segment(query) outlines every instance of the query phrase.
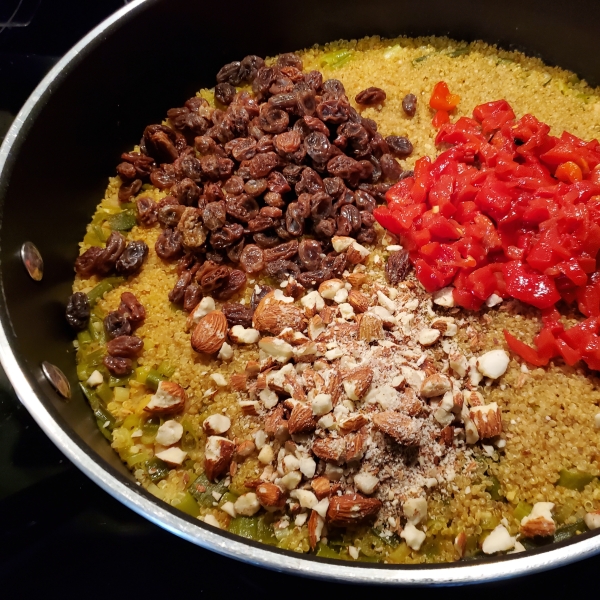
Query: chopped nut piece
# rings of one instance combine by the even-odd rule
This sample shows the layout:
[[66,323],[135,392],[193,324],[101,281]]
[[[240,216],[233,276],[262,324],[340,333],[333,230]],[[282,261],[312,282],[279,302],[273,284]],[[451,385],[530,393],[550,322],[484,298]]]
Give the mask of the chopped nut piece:
[[297,488],[302,478],[301,472],[297,471],[293,471],[288,473],[278,480],[276,480],[281,486],[290,491]]
[[232,342],[239,344],[253,344],[257,342],[260,338],[260,334],[258,330],[251,328],[245,328],[241,325],[235,325],[230,329],[229,333],[229,337]]
[[315,313],[323,309],[325,305],[324,301],[322,297],[318,291],[314,290],[301,298],[300,302],[311,314],[307,316],[314,316]]
[[600,529],[600,511],[596,511],[588,513],[584,516],[584,521],[587,527],[591,530]]
[[256,450],[256,446],[251,440],[245,440],[239,443],[238,442],[236,449],[236,453],[237,457],[242,458],[246,458],[252,454]]
[[313,410],[308,406],[298,402],[294,407],[290,415],[288,422],[288,429],[290,434],[307,433],[314,431],[316,424],[313,414]]
[[487,405],[477,406],[472,407],[470,411],[470,417],[475,425],[479,436],[482,439],[490,438],[499,435],[502,431],[501,413],[497,403],[494,402]]
[[363,263],[367,258],[370,254],[370,251],[363,246],[359,244],[354,239],[348,248],[347,247],[346,253],[347,261],[351,264],[356,264]]
[[258,460],[263,464],[269,464],[273,461],[274,457],[274,453],[272,447],[268,445],[263,446],[258,455]]
[[322,332],[323,333],[326,329],[326,325],[320,315],[314,315],[310,320],[308,326],[308,335],[311,340],[316,340]]
[[320,500],[329,496],[330,494],[331,486],[329,480],[325,477],[321,476],[316,478],[311,481],[311,485],[318,499]]
[[368,343],[376,341],[384,338],[383,323],[381,319],[377,315],[367,312],[362,315],[359,326],[359,339]]
[[469,367],[468,361],[464,355],[458,354],[451,354],[449,357],[449,366],[455,373],[459,378],[463,378],[466,374]]
[[104,379],[101,372],[97,370],[94,370],[86,382],[86,385],[90,387],[96,387],[100,385],[104,382]]
[[373,370],[368,367],[360,367],[347,375],[343,382],[344,389],[347,395],[351,400],[358,401],[362,399],[371,385],[373,378]]
[[420,443],[420,435],[421,425],[420,421],[400,413],[391,411],[386,411],[373,414],[372,421],[377,428],[393,438],[400,443],[407,446],[418,446]]
[[427,518],[427,503],[426,498],[422,497],[417,498],[410,498],[403,503],[403,511],[407,521],[415,526]]
[[190,314],[188,317],[186,324],[186,331],[189,331],[191,329],[205,316],[216,309],[215,302],[212,297],[206,296],[200,302]]
[[349,303],[345,302],[339,304],[340,314],[341,318],[348,320],[352,319],[355,315],[353,307]]
[[310,517],[308,522],[309,540],[310,546],[313,551],[316,547],[317,543],[320,541],[324,524],[324,519],[317,512],[313,510]]
[[452,389],[452,385],[450,381],[446,376],[439,374],[434,374],[425,378],[421,386],[420,394],[426,398],[431,398],[442,395],[451,390]]
[[351,289],[348,295],[348,302],[352,307],[356,313],[363,313],[367,311],[369,307],[370,303],[369,298],[364,294],[357,290]]
[[254,401],[240,401],[239,404],[243,414],[248,415],[258,415],[258,402]]
[[359,287],[367,282],[369,279],[366,273],[360,272],[355,271],[355,272],[349,274],[346,278],[349,283],[354,287]]
[[243,391],[247,389],[247,375],[244,373],[233,373],[230,378],[230,386],[232,390],[237,391]]
[[260,509],[260,504],[256,493],[250,492],[247,493],[242,495],[235,501],[234,506],[236,513],[245,516],[252,516],[257,513]]
[[556,524],[552,517],[552,511],[555,505],[551,502],[536,502],[530,514],[522,519],[520,525],[520,533],[525,537],[548,536],[554,535],[556,528]]
[[180,448],[175,447],[171,447],[167,449],[157,453],[155,456],[171,466],[180,466],[183,462],[187,456],[187,452],[182,451]]
[[357,489],[364,494],[369,495],[373,493],[379,484],[379,480],[376,476],[371,473],[365,472],[358,472],[354,477],[354,483]]
[[486,299],[485,303],[487,307],[491,308],[498,305],[503,302],[502,298],[496,294],[492,294]]
[[511,537],[508,531],[504,525],[500,524],[495,528],[483,542],[482,549],[485,554],[492,554],[501,551],[506,551],[515,547],[516,537]]
[[400,534],[400,537],[404,539],[409,547],[417,552],[420,549],[426,537],[425,533],[419,530],[411,523],[407,523],[403,530]]
[[331,240],[332,245],[335,251],[339,253],[345,252],[355,240],[351,237],[343,236],[333,236]]
[[344,289],[344,282],[339,279],[331,279],[327,280],[320,284],[318,291],[322,298],[326,299],[333,300],[336,294],[339,290]]
[[507,353],[504,350],[498,349],[487,352],[477,359],[477,368],[481,374],[492,379],[496,379],[503,375],[506,372],[510,359]]
[[205,523],[213,527],[220,529],[222,529],[222,527],[220,523],[213,514],[208,514],[203,519]]
[[150,401],[144,410],[154,414],[165,414],[179,411],[184,408],[186,400],[186,394],[184,389],[179,385],[173,382],[167,381],[160,381],[156,393],[152,396]]
[[231,346],[226,342],[224,342],[219,352],[218,357],[220,360],[227,361],[231,360],[233,357],[233,350]]
[[285,504],[285,496],[282,490],[275,484],[268,482],[263,482],[255,488],[258,500],[263,507],[268,508],[282,508]]
[[[270,292],[261,300],[256,309],[253,316],[253,327],[263,333],[270,333],[273,335],[279,335],[286,327],[290,327],[295,331],[303,331],[305,328],[305,320],[303,311],[298,307],[289,303],[279,289]],[[293,302],[293,298],[289,298],[289,301]]]
[[439,330],[441,334],[447,337],[451,337],[455,336],[458,332],[458,328],[453,318],[449,317],[445,317],[443,318],[439,318],[432,322],[431,327]]
[[167,420],[158,429],[155,439],[155,442],[163,446],[170,446],[178,442],[181,438],[183,434],[183,426],[175,420]]
[[327,512],[327,522],[333,526],[347,526],[365,523],[375,519],[382,505],[380,500],[373,498],[367,498],[358,494],[348,494],[340,496],[335,496],[331,498]]
[[210,375],[210,379],[214,381],[217,386],[222,387],[226,386],[227,382],[224,376],[220,373],[214,373]]
[[299,502],[301,507],[304,508],[312,509],[316,506],[318,502],[317,498],[314,493],[308,490],[301,489],[297,489],[290,492],[290,497],[297,499]]
[[362,414],[358,414],[351,417],[344,419],[340,420],[339,427],[341,432],[346,433],[357,431],[361,428],[368,423],[368,419]]
[[311,406],[313,415],[318,416],[322,416],[330,412],[333,408],[330,394],[318,394],[312,399]]
[[262,402],[265,408],[270,409],[275,407],[279,403],[279,398],[277,394],[273,391],[268,389],[263,389],[259,394],[259,398]]
[[458,552],[460,557],[464,557],[466,549],[467,538],[465,532],[460,532],[456,537],[454,541],[454,546]]
[[231,422],[230,418],[225,415],[218,413],[211,415],[205,419],[202,426],[204,430],[209,436],[218,435],[222,434],[228,431],[231,426]]
[[237,515],[233,502],[229,501],[227,502],[226,502],[220,507],[222,511],[223,511],[234,519]]
[[278,360],[284,361],[290,359],[294,354],[294,350],[291,345],[281,339],[274,337],[263,337],[260,341],[258,345],[262,351]]
[[427,347],[431,346],[437,342],[441,336],[441,332],[437,329],[431,328],[424,328],[419,332],[418,337],[418,342],[422,345]]
[[314,476],[316,469],[316,462],[312,458],[307,456],[300,459],[299,462],[299,469],[304,476],[308,479],[310,479]]
[[454,307],[455,303],[453,295],[453,287],[445,287],[433,293],[433,300],[434,304],[447,308]]
[[216,479],[227,471],[235,451],[235,443],[223,437],[217,436],[209,436],[205,448],[205,461],[204,466],[207,478],[212,481]]

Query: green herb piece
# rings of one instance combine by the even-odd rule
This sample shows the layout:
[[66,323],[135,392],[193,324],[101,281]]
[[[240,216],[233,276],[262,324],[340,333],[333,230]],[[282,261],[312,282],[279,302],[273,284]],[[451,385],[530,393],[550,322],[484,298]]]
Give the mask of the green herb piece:
[[169,469],[168,465],[163,461],[156,457],[154,457],[145,463],[145,468],[151,481],[155,483],[163,479],[168,476]]
[[135,213],[131,210],[125,210],[109,217],[107,221],[110,227],[114,231],[129,231],[137,224]]
[[227,491],[227,487],[224,482],[225,480],[215,483],[209,481],[205,474],[201,474],[190,486],[188,491],[198,502],[201,506],[209,508],[213,506],[216,501],[213,492],[223,495]]
[[520,501],[515,508],[513,512],[514,517],[520,522],[522,519],[530,514],[533,508],[533,506],[525,502]]
[[343,49],[329,52],[322,56],[320,66],[326,66],[332,69],[336,69],[341,67],[348,63],[352,59],[353,55],[352,51]]

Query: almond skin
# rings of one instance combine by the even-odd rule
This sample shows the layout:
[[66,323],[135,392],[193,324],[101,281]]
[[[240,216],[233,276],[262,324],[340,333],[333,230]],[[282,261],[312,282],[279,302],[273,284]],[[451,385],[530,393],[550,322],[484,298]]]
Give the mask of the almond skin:
[[313,510],[308,521],[309,542],[312,550],[316,548],[317,544],[320,540],[324,522],[321,516],[317,512]]
[[554,535],[556,528],[555,521],[546,519],[542,516],[532,519],[531,519],[524,524],[520,526],[520,533],[525,537],[535,537],[540,536],[544,537]]
[[194,330],[191,337],[191,344],[193,349],[197,352],[209,354],[215,354],[220,350],[225,340],[228,327],[225,315],[220,311],[212,311],[205,316],[199,321]]
[[355,272],[348,275],[345,279],[354,287],[359,287],[364,284],[368,282],[369,278],[365,273],[359,272]]
[[236,446],[234,442],[225,438],[216,436],[211,436],[207,440],[204,466],[206,475],[209,480],[213,481],[228,471]]
[[344,378],[344,387],[351,400],[361,400],[364,396],[372,383],[373,377],[373,370],[368,367],[361,367],[351,372],[348,376]]
[[397,412],[391,411],[384,412],[373,414],[372,421],[375,427],[393,438],[401,444],[408,446],[419,446],[419,433],[421,426],[418,420]]
[[327,521],[329,525],[334,526],[345,527],[358,524],[366,523],[375,519],[381,508],[382,504],[378,499],[372,498],[368,498],[358,494],[349,494],[345,495],[332,497],[327,512]]
[[312,409],[307,405],[298,402],[294,407],[290,415],[288,422],[288,429],[290,434],[303,433],[308,433],[314,431],[316,427],[316,423],[312,413]]
[[379,340],[384,339],[383,322],[379,317],[373,314],[367,313],[362,315],[359,326],[359,339],[368,343]]
[[344,433],[348,433],[357,431],[367,424],[368,420],[365,416],[361,414],[357,414],[342,421],[339,425],[340,430]]
[[353,308],[356,313],[362,313],[366,312],[370,305],[369,298],[364,294],[357,290],[353,289],[349,293],[348,298],[348,302]]
[[319,476],[311,481],[311,486],[318,500],[322,499],[329,496],[331,492],[331,488],[329,480],[323,476]]
[[269,292],[259,303],[253,315],[253,327],[262,333],[269,333],[276,336],[280,334],[285,328],[289,327],[296,331],[304,331],[306,327],[306,322],[303,310],[292,304],[281,302],[275,299],[274,292]]
[[255,492],[261,505],[266,508],[284,507],[286,499],[285,495],[281,489],[275,484],[268,482],[264,482],[255,487]]

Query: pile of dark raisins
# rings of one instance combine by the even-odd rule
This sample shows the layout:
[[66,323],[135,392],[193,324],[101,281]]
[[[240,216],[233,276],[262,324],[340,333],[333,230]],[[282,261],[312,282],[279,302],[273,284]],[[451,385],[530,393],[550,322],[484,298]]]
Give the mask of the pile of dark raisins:
[[[294,53],[280,55],[275,65],[269,68],[260,57],[252,56],[225,65],[218,73],[214,95],[219,108],[212,109],[204,98],[195,97],[167,113],[168,125],[149,125],[144,131],[139,153],[124,153],[117,171],[123,181],[118,198],[127,202],[147,181],[170,194],[157,203],[144,196],[137,199],[138,222],[145,226],[161,225],[162,232],[156,244],[156,253],[165,260],[178,260],[179,280],[168,298],[190,312],[205,294],[225,301],[245,287],[247,274],[263,273],[282,281],[292,276],[301,286],[312,287],[331,277],[340,276],[345,267],[345,256],[332,252],[331,239],[334,235],[352,236],[361,244],[375,243],[373,210],[391,185],[406,175],[397,161],[413,152],[409,139],[397,136],[382,137],[374,121],[362,117],[349,103],[342,82],[332,79],[324,81],[319,71],[303,72],[302,60]],[[385,101],[385,91],[370,87],[355,98],[360,104],[369,105]],[[405,112],[414,114],[415,97],[406,97]],[[107,256],[100,261],[100,270],[113,269]],[[241,85],[251,85],[252,93],[235,90]]]

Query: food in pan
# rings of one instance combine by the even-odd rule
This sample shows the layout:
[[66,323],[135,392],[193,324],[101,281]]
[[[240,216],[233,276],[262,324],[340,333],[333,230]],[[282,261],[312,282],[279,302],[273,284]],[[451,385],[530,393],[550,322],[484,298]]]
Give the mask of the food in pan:
[[82,242],[66,318],[76,330],[77,374],[100,428],[138,480],[152,494],[209,525],[285,549],[331,558],[388,563],[447,562],[486,554],[517,552],[599,527],[600,393],[597,388],[599,297],[595,258],[600,247],[600,152],[595,138],[600,95],[570,73],[478,42],[469,45],[442,38],[384,40],[370,38],[262,59],[254,55],[222,67],[215,84],[145,129],[140,144],[124,155]]

